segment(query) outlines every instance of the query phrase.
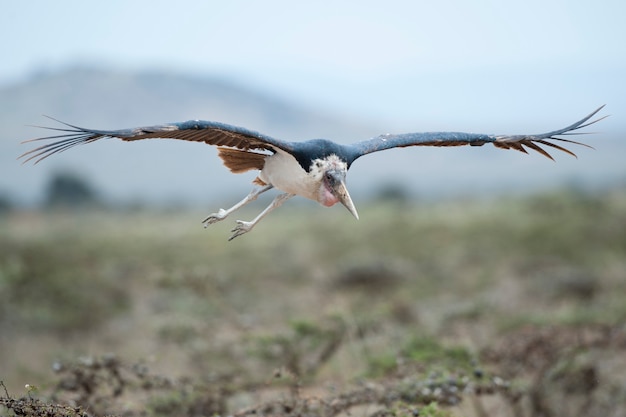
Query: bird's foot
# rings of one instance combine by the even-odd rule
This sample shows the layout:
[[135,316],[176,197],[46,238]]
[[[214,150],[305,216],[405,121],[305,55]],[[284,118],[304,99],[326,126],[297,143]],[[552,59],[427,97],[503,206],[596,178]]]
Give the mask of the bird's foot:
[[235,238],[248,232],[253,228],[255,224],[254,222],[250,222],[239,220],[236,221],[237,225],[234,229],[230,231],[234,234],[229,238],[229,242]]
[[229,213],[225,210],[223,209],[219,209],[218,212],[210,214],[210,215],[206,218],[201,222],[203,223],[205,228],[212,224],[222,220],[226,218],[227,217]]

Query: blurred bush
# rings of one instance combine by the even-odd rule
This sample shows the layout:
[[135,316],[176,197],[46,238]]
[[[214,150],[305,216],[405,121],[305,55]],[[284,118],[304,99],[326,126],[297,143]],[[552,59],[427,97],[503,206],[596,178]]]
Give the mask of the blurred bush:
[[58,208],[83,207],[87,206],[96,207],[101,205],[101,201],[98,194],[95,189],[86,179],[79,175],[71,172],[59,172],[52,176],[46,188],[45,196],[44,208]]

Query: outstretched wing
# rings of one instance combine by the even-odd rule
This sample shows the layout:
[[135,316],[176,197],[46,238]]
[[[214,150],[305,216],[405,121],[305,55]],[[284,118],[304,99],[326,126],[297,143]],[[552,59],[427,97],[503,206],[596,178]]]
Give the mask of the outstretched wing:
[[19,158],[25,158],[24,163],[34,159],[36,163],[50,156],[67,150],[75,146],[90,143],[103,138],[117,138],[127,141],[155,138],[165,138],[199,142],[203,142],[211,145],[229,147],[245,150],[266,150],[274,152],[279,148],[288,152],[292,150],[292,144],[244,128],[216,122],[196,120],[145,127],[117,130],[98,130],[83,128],[69,124],[50,118],[66,126],[62,128],[44,127],[46,129],[62,132],[61,134],[28,140],[22,143],[40,141],[55,140],[22,154]]
[[352,144],[354,159],[370,153],[398,147],[421,146],[460,146],[464,145],[479,146],[490,143],[499,148],[512,149],[526,153],[526,147],[532,149],[549,158],[554,159],[541,145],[553,148],[567,153],[571,155],[576,156],[573,152],[554,142],[555,141],[591,147],[582,143],[558,136],[576,135],[586,133],[576,131],[593,124],[608,116],[589,121],[605,106],[601,106],[586,117],[564,128],[546,133],[522,135],[495,135],[455,132],[432,132],[400,134],[396,135],[388,134]]

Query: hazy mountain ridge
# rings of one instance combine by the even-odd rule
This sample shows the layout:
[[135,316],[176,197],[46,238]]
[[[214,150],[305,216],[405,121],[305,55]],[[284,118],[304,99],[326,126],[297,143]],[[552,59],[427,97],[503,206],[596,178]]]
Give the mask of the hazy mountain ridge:
[[204,78],[166,72],[144,72],[136,73],[116,71],[107,71],[77,67],[62,72],[42,73],[25,82],[0,91],[3,98],[0,104],[3,114],[13,111],[15,115],[26,111],[29,118],[38,116],[32,114],[33,107],[54,113],[96,122],[112,120],[116,123],[138,123],[138,118],[148,124],[199,118],[235,123],[246,118],[259,119],[261,123],[269,122],[279,130],[295,129],[299,132],[314,127],[316,131],[332,130],[323,127],[329,125],[342,134],[346,134],[343,130],[354,131],[356,125],[295,103],[240,85],[225,79],[208,77]]

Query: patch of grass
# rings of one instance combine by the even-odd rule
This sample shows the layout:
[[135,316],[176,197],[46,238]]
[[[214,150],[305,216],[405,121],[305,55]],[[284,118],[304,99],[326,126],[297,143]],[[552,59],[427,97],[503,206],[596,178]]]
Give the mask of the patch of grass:
[[[436,402],[432,402],[427,405],[423,407],[418,410],[419,414],[418,415],[422,417],[453,417],[453,415],[450,411],[446,410],[440,408]],[[414,417],[415,413],[411,413],[410,417]],[[406,413],[402,415],[407,415]]]
[[373,378],[381,377],[382,376],[387,375],[397,370],[398,362],[398,358],[396,353],[388,352],[390,353],[385,353],[371,356],[367,358],[367,371],[366,376]]
[[374,377],[385,375],[398,371],[402,368],[416,368],[424,372],[446,369],[456,372],[471,374],[475,367],[473,355],[465,348],[458,346],[444,346],[434,337],[423,335],[412,335],[397,351],[389,350],[368,356],[367,361],[368,365],[367,376]]
[[186,344],[200,336],[199,335],[198,332],[193,326],[182,323],[183,324],[174,324],[166,325],[162,326],[159,330],[159,336],[163,341],[168,342],[173,342],[182,345]]
[[106,263],[92,253],[68,250],[65,241],[57,242],[40,242],[28,245],[16,245],[2,252],[0,266],[0,303],[4,319],[13,318],[32,330],[65,331],[90,328],[98,325],[110,317],[127,309],[130,302],[128,296],[118,282],[109,280]]
[[261,358],[275,369],[283,368],[298,378],[311,377],[326,363],[330,360],[340,347],[344,339],[346,331],[345,324],[337,317],[331,317],[330,319],[318,324],[307,320],[292,320],[291,325],[291,331],[286,333],[269,335],[263,335],[253,338],[252,348],[251,352]]
[[463,368],[471,366],[472,356],[468,350],[459,346],[452,347],[444,346],[433,337],[423,336],[413,336],[402,349],[402,355],[413,361],[431,366],[435,364],[453,368]]

